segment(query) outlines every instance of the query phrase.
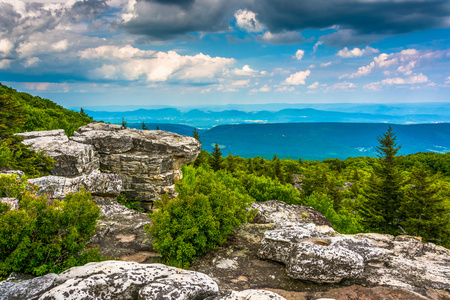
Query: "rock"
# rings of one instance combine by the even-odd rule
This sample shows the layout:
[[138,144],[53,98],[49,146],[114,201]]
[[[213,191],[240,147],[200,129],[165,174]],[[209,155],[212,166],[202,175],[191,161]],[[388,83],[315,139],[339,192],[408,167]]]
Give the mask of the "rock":
[[19,282],[5,281],[0,283],[0,289],[1,299],[38,299],[42,300],[59,299],[153,299],[171,299],[175,300],[182,299],[201,299],[218,294],[218,285],[208,276],[198,272],[184,270],[159,264],[140,264],[133,262],[106,261],[97,263],[89,263],[84,266],[71,268],[58,275],[50,274],[32,279]]
[[[350,235],[340,234],[329,226],[304,223],[299,223],[304,219],[291,212],[295,208],[284,204],[269,203],[257,203],[260,216],[257,220],[259,224],[244,224],[238,228],[226,244],[213,250],[192,263],[191,269],[208,274],[225,290],[269,289],[288,299],[315,299],[320,298],[351,299],[450,299],[450,250],[430,243],[423,243],[416,237],[369,233]],[[310,281],[331,283],[317,284]],[[260,224],[265,221],[274,223]],[[218,264],[226,268],[217,268]]]
[[351,279],[355,279],[360,277],[364,270],[364,261],[361,255],[342,246],[341,242],[341,237],[338,238],[332,237],[338,233],[328,227],[324,228],[318,228],[314,223],[304,224],[297,223],[283,224],[277,229],[265,232],[258,255],[264,259],[271,259],[286,264],[286,270],[289,276],[299,279],[308,280],[320,283],[327,283],[340,282],[343,278]]
[[0,202],[2,203],[6,203],[10,208],[11,210],[15,210],[19,209],[19,200],[16,198],[0,198]]
[[123,191],[128,198],[143,202],[142,207],[147,210],[151,208],[153,200],[158,199],[160,195],[165,193],[174,194],[174,181],[182,178],[181,165],[195,160],[201,149],[201,144],[193,138],[163,131],[145,131],[133,129],[126,129],[121,126],[101,123],[94,123],[81,127],[71,139],[72,141],[93,146],[100,156],[100,165],[102,172],[119,174],[123,182]]
[[22,171],[18,170],[0,170],[0,175],[4,174],[5,175],[15,174],[19,176],[20,177],[21,177],[26,174]]
[[46,194],[50,199],[62,199],[67,195],[65,194],[79,192],[83,186],[86,190],[96,196],[102,196],[117,197],[121,191],[122,185],[121,178],[115,174],[105,174],[95,170],[87,175],[82,175],[75,177],[70,177],[56,176],[52,175],[28,180],[31,183],[39,185],[38,195]]
[[227,295],[214,298],[213,300],[286,300],[285,298],[273,292],[264,290],[248,289],[250,290],[238,291],[234,291]]
[[145,213],[132,210],[118,203],[115,199],[95,197],[94,201],[99,207],[101,211],[101,217],[97,222],[96,230],[90,241],[88,247],[99,247],[100,253],[108,256],[112,258],[118,258],[121,260],[141,262],[159,262],[160,258],[159,254],[154,251],[152,245],[152,238],[147,236],[144,226],[152,222]]
[[307,223],[313,223],[317,225],[326,225],[332,228],[332,224],[318,211],[311,207],[296,205],[289,205],[281,201],[271,200],[273,201],[261,202],[254,202],[250,208],[259,210],[252,222],[265,224],[270,223],[292,222]]
[[61,130],[27,132],[16,134],[23,137],[24,139],[23,143],[30,146],[34,150],[38,152],[43,151],[46,155],[51,157],[55,160],[55,164],[51,172],[52,175],[61,176],[79,176],[84,174],[88,174],[99,168],[99,157],[92,146],[71,141],[66,137],[64,130],[60,129]]
[[51,289],[56,286],[56,282],[58,275],[51,273],[44,276],[22,281],[17,282],[11,277],[6,280],[7,281],[0,282],[0,299],[17,300],[25,299],[32,300],[39,299],[40,295]]

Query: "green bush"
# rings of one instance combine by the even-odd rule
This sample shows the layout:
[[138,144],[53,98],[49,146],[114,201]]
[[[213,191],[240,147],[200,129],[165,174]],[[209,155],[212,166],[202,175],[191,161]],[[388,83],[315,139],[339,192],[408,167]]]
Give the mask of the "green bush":
[[314,192],[306,199],[305,205],[313,207],[319,211],[332,223],[334,228],[339,232],[345,234],[354,234],[364,232],[364,228],[360,224],[357,216],[343,209],[340,210],[338,214],[333,207],[333,201],[325,195]]
[[94,231],[100,211],[96,204],[90,200],[90,193],[81,192],[67,195],[64,201],[55,200],[51,204],[46,197],[34,195],[27,191],[21,197],[18,210],[7,210],[0,206],[0,277],[4,277],[13,271],[27,273],[35,275],[41,275],[51,272],[58,273],[73,266],[82,265],[91,261],[99,261],[100,257],[97,249],[84,250],[87,242]]
[[28,182],[25,176],[21,177],[15,174],[5,175],[0,173],[0,197],[9,197],[16,198],[21,200],[26,192],[30,192],[31,194],[35,194],[38,190],[38,186],[34,184]]
[[156,204],[160,207],[151,216],[153,223],[147,227],[148,233],[153,236],[153,246],[165,259],[168,264],[179,267],[187,268],[194,258],[225,242],[236,226],[248,221],[252,214],[246,210],[252,201],[251,197],[244,193],[239,181],[224,171],[214,173],[205,165],[197,169],[185,166],[183,170],[184,179],[175,186],[179,196],[169,200],[167,196],[163,196],[161,201]]

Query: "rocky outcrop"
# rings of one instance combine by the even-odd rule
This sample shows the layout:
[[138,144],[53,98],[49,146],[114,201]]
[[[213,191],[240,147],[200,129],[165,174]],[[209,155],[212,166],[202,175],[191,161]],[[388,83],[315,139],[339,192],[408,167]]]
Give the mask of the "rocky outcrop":
[[30,146],[34,150],[38,152],[43,152],[48,156],[52,157],[55,161],[55,165],[51,171],[51,175],[71,177],[89,174],[93,171],[99,169],[99,157],[91,145],[83,144],[72,141],[65,134],[64,130],[59,130],[27,132],[16,134],[24,138],[23,143]]
[[15,210],[19,209],[19,202],[17,198],[0,198],[0,202],[3,203],[7,204],[11,210]]
[[64,299],[115,299],[119,300],[132,299],[142,300],[149,299],[186,300],[215,299],[220,300],[263,299],[283,300],[284,298],[272,292],[262,291],[249,291],[237,292],[224,296],[220,296],[218,285],[207,275],[197,272],[180,269],[159,264],[140,264],[133,262],[110,261],[95,263],[89,263],[84,266],[71,268],[58,275],[54,274],[49,274],[29,280],[17,282],[9,280],[0,283],[0,299],[27,299],[32,300],[37,299],[41,300]]
[[69,193],[74,193],[79,191],[83,188],[94,196],[117,197],[121,191],[122,187],[122,181],[119,175],[102,173],[97,170],[95,170],[90,173],[74,177],[67,177],[51,175],[28,180],[30,183],[37,184],[39,187],[38,194],[42,195],[44,194],[53,199],[62,199]]
[[118,203],[114,199],[95,197],[94,201],[99,207],[101,211],[101,217],[97,222],[96,230],[94,234],[91,238],[88,247],[99,247],[100,254],[114,258],[118,258],[124,261],[133,261],[143,263],[152,263],[160,261],[160,255],[152,249],[152,238],[147,236],[144,226],[152,222],[145,213],[132,210]]
[[[321,298],[344,299],[450,299],[450,250],[430,243],[422,243],[419,238],[407,236],[394,236],[379,234],[368,234],[346,235],[340,234],[320,220],[320,213],[312,209],[294,205],[290,206],[277,201],[264,202],[255,203],[253,207],[259,209],[255,219],[259,224],[245,224],[238,228],[225,245],[214,250],[193,262],[191,269],[208,274],[224,289],[235,290],[262,288],[274,291],[287,299],[314,299]],[[314,217],[318,224],[310,223],[308,219],[292,212],[297,211]],[[305,213],[306,208],[311,211]]]
[[[201,149],[201,144],[193,138],[163,131],[145,131],[133,129],[126,129],[121,126],[101,123],[93,123],[79,128],[69,140],[62,130],[30,132],[18,134],[24,138],[23,143],[28,145],[36,151],[42,151],[56,161],[55,166],[52,170],[52,175],[57,176],[72,177],[70,180],[52,177],[40,180],[41,184],[48,184],[49,188],[48,194],[60,198],[62,193],[74,186],[85,185],[87,190],[100,195],[105,191],[122,190],[127,197],[141,202],[143,208],[147,210],[152,207],[152,202],[164,193],[174,194],[174,181],[182,178],[181,165],[194,161]],[[118,179],[98,176],[98,169],[103,174],[116,174],[120,177],[122,184],[113,189],[112,184],[118,184]],[[101,187],[94,186],[94,190],[90,190],[89,181],[83,182],[83,180],[91,180],[96,177],[95,181],[100,181]],[[109,180],[110,184],[106,184],[102,179]],[[56,185],[63,186],[57,189]]]
[[148,209],[154,200],[164,193],[174,193],[174,181],[182,178],[181,165],[194,161],[201,149],[201,144],[193,138],[163,131],[145,131],[133,129],[125,129],[121,126],[98,123],[94,123],[81,127],[70,140],[93,146],[100,156],[100,165],[102,172],[119,174],[123,182],[123,191],[128,198],[143,202],[143,208]]

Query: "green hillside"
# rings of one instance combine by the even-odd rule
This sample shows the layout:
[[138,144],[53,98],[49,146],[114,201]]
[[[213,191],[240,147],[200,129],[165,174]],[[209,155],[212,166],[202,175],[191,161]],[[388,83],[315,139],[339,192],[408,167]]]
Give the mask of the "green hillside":
[[[75,130],[79,127],[87,124],[93,122],[93,119],[86,114],[73,111],[66,109],[50,100],[42,98],[38,96],[33,96],[27,93],[19,92],[16,90],[0,83],[0,97],[9,99],[7,101],[14,103],[20,114],[25,117],[25,122],[14,128],[14,132],[20,132],[40,130],[64,129],[67,135],[72,135]],[[5,121],[7,127],[9,122],[6,118],[1,122]]]

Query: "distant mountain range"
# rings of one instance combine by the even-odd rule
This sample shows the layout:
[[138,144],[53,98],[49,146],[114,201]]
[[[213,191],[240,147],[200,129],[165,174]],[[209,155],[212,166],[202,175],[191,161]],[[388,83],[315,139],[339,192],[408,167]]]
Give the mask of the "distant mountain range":
[[[215,143],[219,144],[225,157],[230,152],[234,155],[239,155],[246,158],[259,156],[269,159],[275,154],[281,158],[320,160],[327,158],[335,158],[344,159],[348,157],[367,156],[376,156],[377,138],[387,131],[389,125],[376,123],[282,123],[280,124],[253,124],[221,125],[205,131],[201,131],[201,140],[204,149],[210,152]],[[450,153],[450,123],[441,124],[391,125],[397,137],[398,144],[402,146],[399,152],[401,154],[408,154],[420,152],[427,152]],[[186,135],[192,135],[194,127],[166,124],[148,123],[149,129],[155,129],[157,125],[161,130],[171,131]],[[131,127],[140,128],[140,124],[138,123]]]
[[[300,109],[296,108],[283,109],[278,111],[270,111],[266,110],[258,111],[227,110],[219,111],[203,110],[195,109],[187,111],[182,111],[176,108],[142,109],[131,111],[110,112],[106,111],[96,111],[84,110],[95,119],[113,123],[121,123],[123,117],[129,123],[141,122],[182,124],[195,127],[207,129],[215,126],[227,124],[267,124],[271,123],[336,122],[365,123],[383,123],[404,124],[437,123],[450,122],[450,109],[445,109],[441,107],[422,109],[421,113],[410,107],[404,109],[400,108],[392,108],[390,111],[387,107],[377,106],[371,109],[382,113],[345,112],[320,110],[309,108]],[[361,110],[354,106],[348,109],[354,111]],[[429,114],[424,112],[431,111],[435,113]]]

